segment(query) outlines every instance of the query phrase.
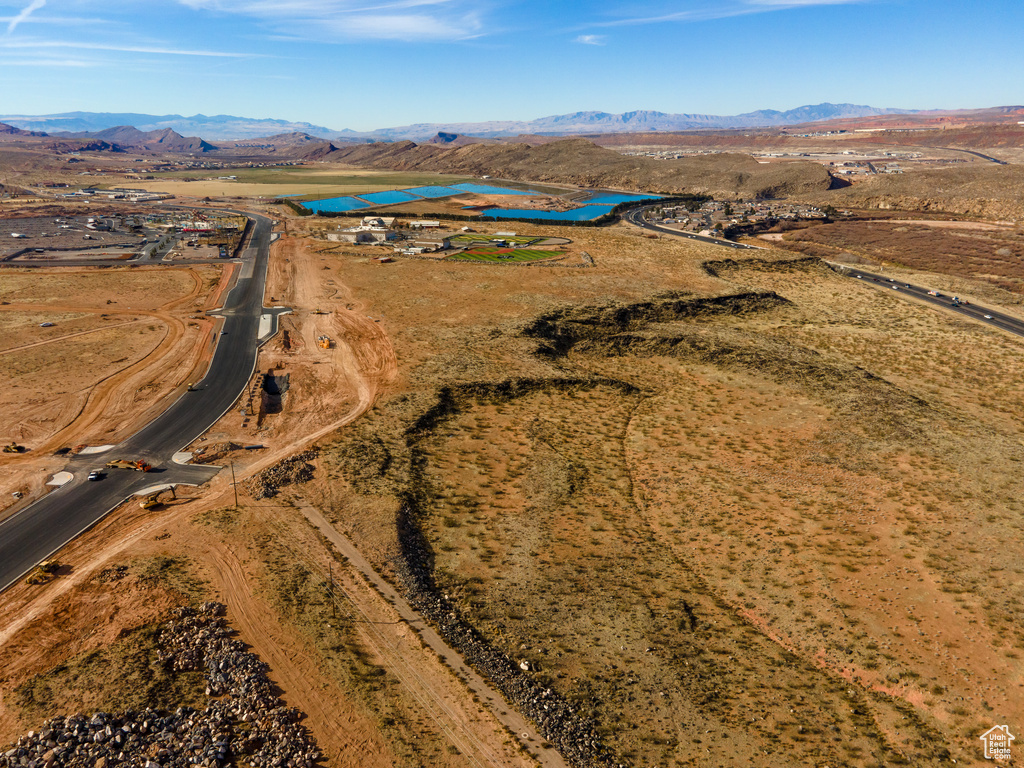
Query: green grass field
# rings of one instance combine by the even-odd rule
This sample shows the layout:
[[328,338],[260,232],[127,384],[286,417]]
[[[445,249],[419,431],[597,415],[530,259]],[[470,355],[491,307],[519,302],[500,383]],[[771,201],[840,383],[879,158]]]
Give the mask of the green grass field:
[[525,262],[551,258],[562,255],[562,252],[525,249],[476,248],[450,257],[450,260],[476,261],[497,263],[506,262]]

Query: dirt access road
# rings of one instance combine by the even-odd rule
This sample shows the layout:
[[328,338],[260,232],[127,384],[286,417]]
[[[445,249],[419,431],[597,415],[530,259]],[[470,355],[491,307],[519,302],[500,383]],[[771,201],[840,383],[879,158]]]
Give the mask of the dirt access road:
[[[285,236],[276,245],[267,287],[274,301],[294,307],[293,313],[282,318],[282,329],[288,331],[288,342],[279,339],[261,354],[261,367],[268,370],[280,364],[295,380],[282,422],[270,428],[283,443],[245,468],[239,477],[248,477],[354,421],[367,410],[398,376],[397,359],[383,326],[367,315],[368,308],[332,271],[316,268],[328,259],[309,250],[301,240]],[[523,747],[532,751],[545,768],[564,768],[565,764],[558,752],[547,746],[533,725],[505,703],[500,695],[463,661],[393,588],[377,574],[349,540],[312,507],[303,506],[302,513],[361,576],[360,580],[333,573],[338,585],[367,618],[363,638],[457,749],[478,765],[507,765],[511,758],[493,730],[495,720],[515,734]],[[328,577],[325,567],[295,552],[307,566]],[[319,349],[316,339],[324,334],[333,340],[331,349]],[[388,604],[386,622],[381,619],[381,595]],[[477,696],[491,713],[484,717]],[[237,601],[244,590],[235,590],[230,600]]]
[[[216,534],[193,521],[206,511],[231,504],[231,487],[225,475],[193,497],[152,513],[127,503],[59,554],[70,573],[42,589],[19,583],[0,598],[0,658],[13,660],[0,686],[0,728],[8,738],[17,732],[17,714],[3,702],[14,683],[65,662],[70,654],[102,646],[128,624],[151,622],[165,602],[143,592],[124,596],[126,604],[103,620],[99,632],[94,632],[96,601],[108,605],[110,596],[88,597],[102,568],[154,555],[183,556],[199,570],[211,594],[229,606],[229,617],[244,638],[272,667],[271,676],[284,692],[285,701],[307,713],[307,723],[328,756],[328,765],[350,768],[399,764],[378,727],[324,671],[323,663],[309,637],[267,602],[268,567],[250,541],[239,535]],[[252,502],[243,495],[243,512],[313,572],[327,571],[333,562],[332,579],[365,620],[358,625],[359,641],[372,650],[376,663],[395,676],[434,737],[451,744],[453,765],[525,767],[534,763],[509,736],[509,729],[549,768],[563,767],[560,756],[468,668],[367,565],[365,574],[339,565],[326,546],[312,541],[304,519],[279,507]],[[268,418],[260,431],[270,448],[236,473],[243,479],[355,419],[371,407],[397,375],[397,361],[386,333],[336,276],[324,280],[310,261],[320,262],[296,240],[276,245],[269,292],[296,310],[286,318],[292,343],[271,342],[261,353],[260,368],[286,365],[294,381],[283,413]],[[352,563],[366,563],[344,538],[319,516],[320,533]],[[247,436],[234,410],[211,430],[232,436]],[[316,346],[316,336],[328,333],[336,343],[327,351]]]
[[566,764],[559,753],[545,742],[533,724],[509,706],[495,690],[478,674],[440,636],[372,567],[348,538],[334,528],[317,509],[307,506],[301,508],[302,513],[348,561],[386,601],[390,603],[402,621],[417,631],[424,647],[419,649],[403,637],[394,639],[378,628],[375,646],[380,654],[391,661],[391,667],[410,691],[417,692],[417,698],[430,706],[435,720],[465,754],[479,753],[483,765],[500,765],[492,746],[480,740],[478,735],[463,725],[466,714],[460,702],[438,689],[436,673],[424,675],[415,661],[407,656],[408,652],[434,652],[441,661],[446,662],[465,685],[469,692],[481,698],[499,722],[516,734],[523,747],[534,752],[540,765],[546,768],[565,768]]

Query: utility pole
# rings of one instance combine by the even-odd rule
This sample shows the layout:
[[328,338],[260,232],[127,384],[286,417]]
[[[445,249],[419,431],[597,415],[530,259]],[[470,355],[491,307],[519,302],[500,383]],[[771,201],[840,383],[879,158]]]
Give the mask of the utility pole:
[[333,572],[333,564],[329,562],[330,595],[331,597],[332,614],[332,618],[336,618],[336,603],[334,595]]
[[238,501],[237,488],[237,484],[235,478],[235,474],[233,464],[233,460],[230,464],[232,477],[232,482],[234,493],[234,505],[237,510],[239,505]]

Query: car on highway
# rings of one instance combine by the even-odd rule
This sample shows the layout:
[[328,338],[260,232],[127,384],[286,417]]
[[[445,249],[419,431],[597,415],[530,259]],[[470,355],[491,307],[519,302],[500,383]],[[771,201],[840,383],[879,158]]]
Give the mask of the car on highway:
[[103,478],[103,472],[99,470],[92,470],[89,474],[87,479],[90,481],[97,481]]
[[894,285],[893,286],[889,286],[894,290],[899,290],[899,287]]
[[991,315],[987,314],[986,314],[983,316],[985,320],[986,319],[990,320],[994,318]]

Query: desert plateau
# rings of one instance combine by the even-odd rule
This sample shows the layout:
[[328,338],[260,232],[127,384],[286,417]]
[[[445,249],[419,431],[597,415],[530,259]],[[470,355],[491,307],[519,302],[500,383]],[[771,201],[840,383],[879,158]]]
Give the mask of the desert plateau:
[[[0,116],[0,768],[885,768],[1014,765],[1024,731],[1024,106],[933,109],[867,67],[861,75],[904,110],[847,103],[748,111],[783,84],[785,60],[742,53],[721,72],[684,69],[687,88],[743,83],[745,107],[707,101],[702,111],[553,112],[521,105],[564,85],[594,94],[582,72],[621,55],[620,39],[674,62],[670,32],[828,18],[830,36],[881,4],[739,2],[722,11],[589,11],[589,27],[528,1],[532,35],[573,35],[532,86],[494,112],[506,55],[525,59],[540,45],[490,8],[413,1],[373,13],[349,4],[170,3],[152,19],[167,35],[114,43],[107,11],[76,9],[102,22],[59,61],[34,24],[61,30],[69,21],[43,1],[11,9],[0,57],[35,50],[35,65],[8,77],[17,90]],[[312,122],[225,113],[254,87],[287,99],[303,97]],[[153,62],[179,57],[161,86],[162,112],[193,103],[199,82],[219,92],[202,115],[157,114],[157,102],[137,87]],[[618,58],[601,87],[666,95],[676,70],[645,74]],[[57,112],[51,68],[83,87],[59,103],[95,102],[109,112]],[[335,74],[293,68],[327,60],[325,50],[369,56],[382,75],[353,63]],[[110,74],[121,60],[124,94],[90,92],[78,70]],[[960,104],[1004,94],[995,86],[970,99],[954,77],[947,85]],[[826,79],[802,52],[807,92]],[[384,88],[404,61],[405,90]]]

